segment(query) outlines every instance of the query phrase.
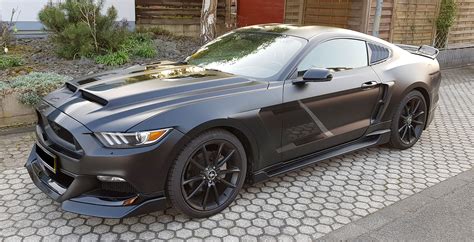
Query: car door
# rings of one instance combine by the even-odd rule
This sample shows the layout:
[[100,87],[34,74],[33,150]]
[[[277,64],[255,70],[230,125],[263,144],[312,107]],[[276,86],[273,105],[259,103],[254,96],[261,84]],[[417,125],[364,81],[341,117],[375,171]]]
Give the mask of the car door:
[[[368,64],[367,46],[365,41],[353,39],[333,39],[321,43],[309,51],[297,66],[297,74],[292,78],[284,83],[283,103],[285,111],[279,114],[282,119],[282,145],[279,150],[283,160],[289,160],[354,140],[362,136],[370,124],[373,113],[380,94],[379,78]],[[302,84],[294,84],[294,80],[302,80],[303,73],[310,68],[326,68],[332,71],[333,79],[325,82],[309,82]]]

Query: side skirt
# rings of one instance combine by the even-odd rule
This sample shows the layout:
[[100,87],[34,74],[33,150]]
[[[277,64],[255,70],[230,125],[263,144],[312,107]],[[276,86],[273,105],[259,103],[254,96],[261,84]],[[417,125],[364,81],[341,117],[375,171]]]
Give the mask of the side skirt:
[[388,142],[390,138],[390,132],[384,132],[380,134],[375,133],[370,135],[351,142],[334,147],[327,150],[320,151],[309,155],[292,160],[280,163],[253,173],[251,177],[251,182],[255,183],[267,180],[268,179],[285,173],[291,171],[303,168],[303,167],[337,156],[348,153],[365,148],[367,148],[383,144]]

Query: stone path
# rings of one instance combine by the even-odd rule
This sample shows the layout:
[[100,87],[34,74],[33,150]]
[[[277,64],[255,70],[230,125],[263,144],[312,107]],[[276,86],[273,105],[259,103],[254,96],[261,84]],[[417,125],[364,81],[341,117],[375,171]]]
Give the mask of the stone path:
[[319,238],[346,225],[359,220],[421,192],[447,179],[474,168],[474,67],[444,71],[440,105],[432,125],[413,148],[402,151],[381,147],[371,148],[334,158],[272,179],[267,182],[246,186],[231,206],[219,214],[207,219],[191,219],[171,209],[142,216],[118,220],[89,217],[61,211],[60,207],[33,185],[23,165],[34,139],[31,133],[4,136],[0,136],[0,240],[13,241],[24,238],[33,240],[68,239],[94,240],[137,239],[233,239],[256,240],[267,239],[271,241],[278,239],[304,241]]

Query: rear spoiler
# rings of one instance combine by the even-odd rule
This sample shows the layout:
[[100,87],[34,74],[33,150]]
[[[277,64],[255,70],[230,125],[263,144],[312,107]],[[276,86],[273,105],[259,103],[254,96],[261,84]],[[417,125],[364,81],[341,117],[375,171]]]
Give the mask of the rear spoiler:
[[435,59],[439,53],[439,51],[438,49],[431,46],[425,45],[419,46],[407,45],[401,44],[397,44],[397,46],[413,54],[422,56],[427,57],[433,59]]

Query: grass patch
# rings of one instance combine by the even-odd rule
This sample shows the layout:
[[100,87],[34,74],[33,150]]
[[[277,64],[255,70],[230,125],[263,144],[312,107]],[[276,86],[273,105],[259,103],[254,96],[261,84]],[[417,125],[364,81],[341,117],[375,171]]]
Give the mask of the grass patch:
[[132,56],[136,56],[146,58],[151,58],[156,56],[157,52],[152,39],[152,35],[149,33],[134,33],[128,38],[127,39],[123,45],[121,45],[121,50],[126,52],[127,53]]
[[20,57],[16,56],[6,55],[0,55],[0,69],[3,70],[8,68],[15,67],[23,65],[23,61]]
[[117,52],[108,53],[108,54],[96,57],[96,63],[111,66],[115,66],[122,65],[128,62],[129,60],[129,54],[123,51],[119,51]]
[[128,37],[120,47],[118,51],[110,52],[107,54],[96,57],[96,63],[111,66],[115,66],[122,65],[128,62],[132,56],[133,57],[152,58],[157,55],[157,51],[154,45],[152,38],[152,34],[148,33],[133,33]]

